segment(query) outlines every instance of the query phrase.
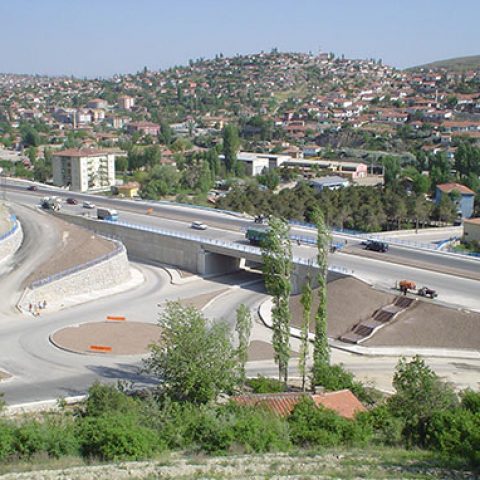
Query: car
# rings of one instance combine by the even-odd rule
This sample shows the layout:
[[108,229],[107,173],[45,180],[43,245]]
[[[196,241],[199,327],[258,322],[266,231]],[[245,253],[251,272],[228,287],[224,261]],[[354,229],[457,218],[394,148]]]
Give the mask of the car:
[[207,229],[207,225],[202,222],[198,221],[194,221],[193,223],[192,221],[191,227],[192,229],[201,230],[205,230]]
[[84,201],[83,204],[83,208],[92,209],[96,208],[96,205],[89,201]]
[[69,197],[69,198],[66,199],[66,203],[72,205],[76,205],[78,204],[78,200],[74,198]]
[[387,252],[388,250],[388,243],[382,241],[372,240],[368,240],[365,247],[366,250],[370,250],[378,252]]
[[38,187],[35,185],[31,185],[27,187],[27,190],[30,191],[38,191]]

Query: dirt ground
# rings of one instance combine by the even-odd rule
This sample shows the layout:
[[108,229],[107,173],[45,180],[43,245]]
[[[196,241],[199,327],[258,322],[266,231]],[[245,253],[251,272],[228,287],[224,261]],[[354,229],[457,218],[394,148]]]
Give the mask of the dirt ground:
[[7,380],[5,379],[11,378],[11,375],[1,370],[0,371],[0,383],[3,380]]
[[[271,360],[274,356],[274,352],[273,348],[271,344],[266,342],[254,340],[250,343],[248,351],[248,361],[254,361]],[[293,358],[298,357],[298,352],[291,351],[291,355]]]
[[54,217],[50,215],[50,221],[55,223],[62,240],[62,248],[57,251],[54,256],[50,258],[37,268],[24,282],[24,287],[35,281],[63,271],[97,258],[114,250],[116,247],[114,243],[110,241],[98,236],[87,230]]
[[[356,324],[362,320],[367,319],[378,309],[393,302],[395,295],[382,292],[374,289],[367,284],[359,280],[352,277],[342,277],[327,283],[328,334],[330,337],[337,338],[348,331]],[[291,297],[292,325],[296,327],[300,327],[302,322],[303,308],[300,302],[301,296],[300,294]],[[318,301],[315,290],[313,296],[311,315],[310,331],[314,332],[314,318],[318,305]]]
[[381,329],[361,345],[368,346],[400,346],[464,349],[480,349],[480,314],[443,307],[435,304],[420,300],[402,314],[391,324]]
[[119,321],[109,321],[105,322],[91,323],[76,326],[67,327],[56,332],[51,336],[51,341],[58,347],[77,353],[93,353],[89,346],[93,345],[111,347],[112,351],[101,354],[124,355],[143,354],[148,352],[148,348],[151,343],[159,341],[161,336],[161,330],[157,325],[137,322]]

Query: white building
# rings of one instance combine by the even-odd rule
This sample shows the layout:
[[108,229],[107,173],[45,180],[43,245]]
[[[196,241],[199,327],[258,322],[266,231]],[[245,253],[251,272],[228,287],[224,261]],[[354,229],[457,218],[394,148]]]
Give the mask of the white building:
[[52,159],[53,173],[53,185],[69,187],[73,191],[103,190],[115,185],[115,157],[122,152],[113,152],[104,150],[84,149],[66,149],[68,150],[59,151],[54,154]]

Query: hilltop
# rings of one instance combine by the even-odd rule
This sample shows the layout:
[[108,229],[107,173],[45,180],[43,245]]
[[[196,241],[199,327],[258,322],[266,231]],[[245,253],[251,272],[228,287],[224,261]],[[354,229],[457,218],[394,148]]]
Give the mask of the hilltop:
[[456,72],[460,72],[470,70],[475,70],[480,69],[480,55],[474,55],[472,56],[458,57],[447,59],[437,61],[413,67],[406,70],[409,71],[423,69],[445,69]]

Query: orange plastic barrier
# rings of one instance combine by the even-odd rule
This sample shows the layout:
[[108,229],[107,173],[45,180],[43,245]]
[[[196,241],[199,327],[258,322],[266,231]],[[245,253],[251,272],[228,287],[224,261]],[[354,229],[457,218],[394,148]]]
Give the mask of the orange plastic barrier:
[[124,316],[109,316],[111,315],[107,316],[107,320],[116,321],[125,321],[126,319],[126,317]]
[[153,212],[153,208],[148,208],[146,212],[148,215],[152,214]]
[[90,345],[89,348],[90,350],[102,352],[110,352],[112,351],[112,347],[108,346],[98,345]]

